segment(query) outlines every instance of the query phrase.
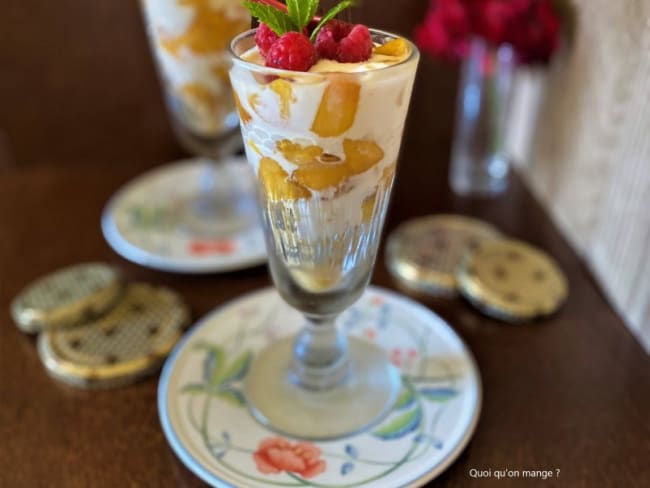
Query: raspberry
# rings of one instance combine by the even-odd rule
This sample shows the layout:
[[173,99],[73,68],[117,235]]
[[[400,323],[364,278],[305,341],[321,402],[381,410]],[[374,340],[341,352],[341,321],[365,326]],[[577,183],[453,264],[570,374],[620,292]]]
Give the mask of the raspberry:
[[316,39],[315,46],[318,53],[319,57],[327,59],[337,59],[337,53],[340,41],[349,34],[352,29],[353,25],[339,20],[332,20],[323,26],[319,32]]
[[268,51],[272,46],[280,37],[264,23],[260,23],[257,29],[255,36],[255,41],[263,57],[266,57]]
[[288,32],[281,36],[271,47],[268,51],[266,57],[266,66],[274,68],[296,71],[307,71],[316,63],[317,57],[317,52],[307,36],[297,32]]
[[349,34],[340,41],[337,53],[337,61],[345,63],[352,63],[366,61],[372,56],[373,43],[368,29],[366,26],[358,24],[353,27]]
[[366,61],[372,56],[373,43],[368,28],[360,24],[354,25],[338,20],[334,20],[327,23],[318,33],[315,45],[318,54],[321,58],[332,59],[345,63],[350,63]]

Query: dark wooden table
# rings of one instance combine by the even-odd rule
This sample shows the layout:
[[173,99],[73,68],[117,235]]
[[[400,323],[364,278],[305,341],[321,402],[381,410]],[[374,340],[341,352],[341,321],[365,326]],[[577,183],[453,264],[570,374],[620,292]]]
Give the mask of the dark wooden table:
[[[219,304],[270,283],[265,267],[215,276],[183,276],[155,272],[131,264],[114,254],[101,237],[99,222],[101,208],[116,189],[142,171],[183,155],[171,134],[135,1],[36,0],[4,4],[0,22],[0,395],[0,487],[191,487],[203,484],[177,460],[163,438],[156,411],[156,378],[119,390],[90,393],[69,388],[49,378],[39,362],[33,340],[16,330],[7,311],[11,299],[27,282],[58,267],[89,260],[103,260],[120,268],[131,279],[170,285],[183,295],[197,318]],[[539,324],[514,327],[484,318],[461,301],[425,302],[452,324],[476,355],[484,383],[484,406],[476,434],[464,453],[432,486],[521,486],[522,480],[471,479],[471,469],[560,469],[560,478],[538,483],[544,486],[590,487],[650,486],[650,360],[609,305],[586,268],[516,176],[507,194],[494,201],[471,201],[452,196],[445,181],[452,126],[456,72],[422,60],[387,231],[409,217],[439,212],[459,212],[488,220],[515,237],[529,241],[555,256],[570,279],[571,298],[558,316]],[[409,34],[426,7],[425,0],[368,3],[356,16],[370,24]],[[384,286],[395,286],[380,259],[372,282]]]

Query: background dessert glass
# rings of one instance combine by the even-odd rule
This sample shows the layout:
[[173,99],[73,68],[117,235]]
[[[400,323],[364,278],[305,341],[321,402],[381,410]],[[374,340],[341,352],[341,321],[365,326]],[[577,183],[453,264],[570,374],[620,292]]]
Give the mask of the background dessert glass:
[[251,16],[240,0],[142,0],[141,4],[150,41],[162,83],[167,107],[175,134],[185,150],[206,160],[205,169],[202,173],[198,192],[189,197],[184,206],[184,219],[191,231],[201,235],[214,236],[235,232],[256,222],[255,206],[250,197],[239,191],[240,186],[232,184],[229,168],[219,165],[219,161],[241,149],[241,139],[238,127],[238,121],[228,75],[230,59],[228,45],[232,37],[250,28]]
[[[258,176],[258,192],[272,277],[283,299],[305,315],[306,323],[299,335],[279,340],[258,354],[247,376],[245,386],[248,405],[256,419],[282,433],[306,439],[334,439],[363,429],[378,421],[391,410],[401,386],[400,376],[381,348],[359,338],[349,338],[335,326],[336,318],[360,297],[367,285],[373,268],[394,175],[419,55],[414,45],[404,40],[405,56],[381,67],[372,64],[340,65],[336,69],[355,69],[359,72],[297,72],[272,69],[241,59],[254,45],[254,30],[236,37],[230,46],[234,57],[231,73],[247,156]],[[397,38],[391,34],[370,30],[375,43],[382,44]]]

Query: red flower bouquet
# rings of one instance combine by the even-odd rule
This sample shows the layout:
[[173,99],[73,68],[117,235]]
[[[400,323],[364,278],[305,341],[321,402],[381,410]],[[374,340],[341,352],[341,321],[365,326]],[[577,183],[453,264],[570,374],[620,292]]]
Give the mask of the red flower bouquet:
[[430,9],[424,20],[417,28],[415,34],[416,41],[422,50],[437,58],[449,61],[464,59],[468,54],[471,38],[477,36],[496,46],[503,44],[512,45],[520,62],[529,64],[536,63],[547,63],[559,44],[560,21],[551,0],[431,0]]

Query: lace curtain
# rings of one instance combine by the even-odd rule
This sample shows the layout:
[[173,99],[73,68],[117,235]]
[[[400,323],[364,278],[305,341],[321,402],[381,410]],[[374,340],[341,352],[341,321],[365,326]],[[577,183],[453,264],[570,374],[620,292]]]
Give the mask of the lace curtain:
[[548,77],[531,155],[520,170],[538,196],[550,210],[555,220],[590,265],[612,303],[650,353],[650,0],[573,0],[578,16],[572,46],[555,59]]

